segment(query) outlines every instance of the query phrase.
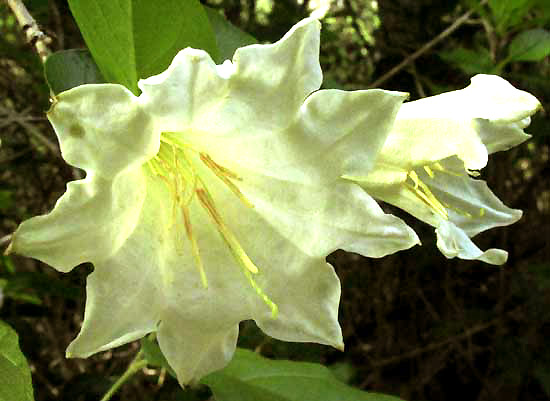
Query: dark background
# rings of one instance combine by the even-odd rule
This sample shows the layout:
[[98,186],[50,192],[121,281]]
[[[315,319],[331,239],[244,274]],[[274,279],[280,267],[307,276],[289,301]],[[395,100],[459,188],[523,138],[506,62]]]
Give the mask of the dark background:
[[[341,279],[343,290],[340,318],[346,344],[345,354],[319,345],[283,343],[263,336],[250,321],[242,324],[241,346],[260,349],[265,356],[320,362],[330,366],[340,378],[362,389],[393,394],[413,401],[529,401],[550,399],[550,215],[549,145],[550,125],[548,114],[541,110],[527,130],[534,138],[509,152],[492,155],[481,176],[509,207],[524,209],[524,217],[514,225],[480,234],[474,241],[483,249],[494,247],[509,250],[509,262],[500,268],[477,262],[445,259],[436,249],[434,229],[384,204],[386,210],[402,217],[416,230],[425,245],[381,259],[370,259],[339,251],[328,257]],[[34,260],[3,256],[0,260],[0,288],[4,288],[0,316],[18,331],[23,351],[30,361],[37,400],[97,400],[124,370],[139,346],[132,343],[85,360],[65,360],[63,351],[78,331],[83,314],[85,277],[93,268],[85,265],[64,275]],[[50,106],[40,63],[4,4],[0,3],[0,236],[4,250],[8,236],[25,218],[48,212],[74,175],[58,154],[56,138],[43,113]],[[385,73],[434,38],[479,1],[379,0],[374,8],[369,0],[335,0],[323,22],[321,57],[326,87],[361,89],[371,86]],[[411,92],[411,99],[465,87],[474,73],[491,71],[506,57],[509,43],[521,32],[535,28],[550,28],[550,13],[544,1],[528,1],[529,9],[503,23],[486,4],[457,29],[378,87]],[[262,41],[275,41],[308,13],[308,1],[211,0],[203,3],[219,8],[227,18]],[[208,400],[209,392],[199,388],[182,393],[174,380],[158,369],[148,369],[128,383],[114,400]],[[25,2],[43,29],[53,38],[51,50],[85,46],[65,1],[36,0]],[[517,87],[532,92],[550,111],[550,60],[508,63],[498,72]]]

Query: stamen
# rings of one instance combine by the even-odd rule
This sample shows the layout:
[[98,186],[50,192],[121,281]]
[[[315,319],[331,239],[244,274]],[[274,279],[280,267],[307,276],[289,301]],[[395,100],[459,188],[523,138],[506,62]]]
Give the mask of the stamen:
[[448,220],[448,215],[444,207],[437,199],[430,190],[428,186],[421,181],[414,170],[409,172],[409,176],[414,183],[414,187],[410,186],[410,184],[405,184],[422,200],[430,206],[439,214],[444,218]]
[[271,310],[271,318],[274,319],[277,317],[278,311],[278,307],[264,292],[258,285],[253,278],[249,271],[245,270],[244,273],[252,287],[256,292],[268,306]]
[[426,172],[429,176],[430,178],[434,178],[434,176],[435,176],[433,171],[432,170],[429,166],[425,166],[423,167]]
[[202,152],[199,154],[202,161],[209,167],[214,171],[218,171],[222,174],[228,177],[238,180],[243,180],[237,174],[230,170],[216,163],[210,156]]
[[216,176],[223,181],[234,194],[247,206],[254,209],[254,205],[247,199],[233,182],[228,178],[232,178],[237,180],[241,180],[240,177],[230,170],[216,163],[207,155],[203,153],[200,153],[200,158],[203,163],[213,171]]
[[463,175],[447,169],[439,162],[434,162],[436,163],[432,163],[429,168],[430,168],[437,171],[451,175],[459,177]]
[[473,218],[473,216],[472,214],[468,212],[454,207],[445,203],[442,204],[448,209],[452,210],[458,214],[468,218]]
[[205,189],[200,188],[196,190],[198,198],[204,208],[210,216],[216,225],[220,234],[230,249],[235,259],[244,269],[253,273],[258,273],[258,269],[250,259],[237,240],[231,231],[227,228],[218,212],[215,208],[214,203],[211,197]]
[[[209,169],[246,205],[253,208],[254,206],[241,192],[233,180],[241,181],[242,180],[236,173],[217,163],[207,154],[196,149],[182,141],[176,133],[163,132],[159,152],[147,163],[153,175],[160,178],[169,189],[173,199],[172,218],[172,225],[177,221],[178,210],[181,215],[195,264],[200,276],[203,287],[208,289],[208,282],[197,239],[194,234],[189,206],[195,195],[215,225],[220,235],[236,261],[241,267],[252,288],[270,309],[272,318],[277,317],[278,307],[259,286],[253,278],[253,274],[257,274],[259,270],[242,247],[235,236],[227,226],[216,208],[215,203],[205,184],[196,170],[194,164],[188,157],[186,151],[194,151],[198,154],[203,164]],[[176,247],[184,241],[178,237],[183,232],[179,229],[176,234]]]
[[479,177],[480,175],[479,171],[475,170],[466,169],[467,172],[470,176],[475,177]]
[[198,245],[196,239],[193,234],[191,222],[189,214],[189,210],[185,205],[182,209],[182,213],[184,218],[184,222],[186,231],[191,247],[196,266],[199,271],[202,283],[204,288],[208,288],[208,284],[204,268],[200,254]]

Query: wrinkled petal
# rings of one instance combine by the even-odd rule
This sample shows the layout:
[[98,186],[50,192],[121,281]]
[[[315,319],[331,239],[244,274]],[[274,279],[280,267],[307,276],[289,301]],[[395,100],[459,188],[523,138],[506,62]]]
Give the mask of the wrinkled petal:
[[334,183],[330,186],[307,186],[303,184],[294,186],[286,182],[273,177],[247,172],[246,179],[241,186],[244,193],[254,204],[256,212],[261,214],[264,219],[305,253],[312,256],[323,257],[337,249],[343,249],[371,257],[381,257],[413,246],[419,242],[415,232],[399,219],[393,216],[385,214],[376,202],[355,185],[342,182]]
[[[251,45],[236,50],[232,64],[228,61],[217,67],[206,52],[188,48],[180,52],[166,71],[158,75],[140,81],[138,85],[143,92],[141,98],[153,115],[160,116],[162,131],[181,131],[191,128],[205,135],[221,136],[237,132],[249,136],[261,135],[272,129],[280,129],[281,122],[289,123],[297,110],[309,94],[321,86],[322,76],[319,64],[319,21],[312,19],[306,19],[296,25],[279,41],[270,45]],[[254,124],[261,124],[262,131],[258,133]]]
[[143,264],[152,262],[150,254],[139,248],[129,248],[134,242],[129,242],[115,257],[99,263],[94,263],[94,272],[88,276],[86,289],[87,297],[83,324],[80,333],[71,343],[67,349],[67,357],[75,357],[86,358],[98,352],[110,349],[138,339],[156,330],[162,298],[162,294],[157,281],[158,272],[153,269],[153,264],[148,265],[149,269],[138,268]]
[[[518,220],[523,213],[519,210],[511,209],[506,206],[491,192],[486,183],[482,180],[470,178],[464,171],[463,163],[458,158],[450,158],[440,162],[446,171],[431,171],[431,175],[421,168],[415,170],[419,179],[429,187],[430,191],[444,207],[448,218],[444,218],[431,205],[420,199],[411,185],[403,185],[406,179],[406,175],[401,182],[397,173],[379,185],[374,185],[368,181],[358,182],[367,192],[376,198],[396,206],[436,228],[438,248],[449,258],[458,257],[471,260],[475,259],[494,264],[503,264],[506,260],[507,254],[504,250],[494,249],[484,252],[475,246],[470,238],[487,229],[512,224]],[[377,179],[385,175],[374,172]]]
[[489,151],[504,150],[529,138],[522,132],[527,118],[538,110],[540,104],[536,98],[528,93],[517,89],[500,77],[487,75],[478,75],[472,78],[471,83],[467,88],[405,103],[399,111],[395,125],[382,151],[382,163],[403,165],[407,169],[430,164],[454,155],[458,156],[464,163],[467,169],[481,169],[487,164],[488,150],[485,144],[489,144]]
[[66,192],[57,202],[52,212],[46,215],[34,217],[23,222],[15,232],[9,249],[14,252],[38,259],[63,272],[68,272],[76,265],[90,261],[101,261],[108,258],[122,246],[137,224],[145,196],[145,189],[141,172],[137,170],[119,174],[114,180],[108,180],[96,175],[89,175],[85,179],[68,183]]
[[[234,62],[216,66],[207,53],[199,50],[187,49],[180,52],[166,72],[139,82],[143,93],[139,100],[161,123],[162,130],[181,133],[182,141],[207,152],[217,161],[231,168],[236,164],[283,177],[293,175],[296,180],[333,180],[338,178],[342,171],[349,173],[371,167],[392,125],[399,107],[407,95],[403,93],[378,90],[349,92],[334,90],[324,90],[308,95],[319,87],[320,82],[311,71],[313,60],[318,64],[318,55],[306,50],[318,42],[319,28],[317,20],[305,20],[294,28],[280,41],[273,45],[253,45],[237,50]],[[296,60],[292,64],[277,63],[285,67],[280,71],[262,67],[263,59]],[[363,140],[365,131],[369,136],[369,141]]]
[[489,249],[485,251],[481,251],[471,240],[465,232],[457,227],[451,222],[443,220],[436,230],[437,238],[437,246],[444,255],[448,258],[458,257],[462,259],[471,260],[479,260],[490,264],[501,265],[506,262],[508,255],[506,251],[499,249]]
[[476,75],[468,88],[430,97],[404,104],[398,112],[394,126],[387,138],[372,169],[358,174],[344,174],[343,178],[356,182],[368,193],[376,198],[394,205],[436,228],[438,248],[448,257],[483,260],[488,263],[499,264],[506,262],[507,254],[504,250],[493,249],[483,252],[473,244],[470,238],[487,229],[514,223],[521,217],[521,211],[508,208],[492,193],[484,181],[470,178],[468,174],[476,174],[475,170],[486,166],[489,153],[508,149],[519,144],[529,137],[523,130],[530,124],[530,116],[540,108],[538,100],[528,93],[516,89],[505,80],[496,76]]
[[48,113],[48,117],[58,137],[63,158],[70,164],[108,179],[116,176],[119,172],[139,166],[152,157],[158,152],[160,132],[155,129],[150,115],[144,111],[137,99],[132,93],[121,85],[107,84],[97,84],[93,85],[83,85],[59,94]]

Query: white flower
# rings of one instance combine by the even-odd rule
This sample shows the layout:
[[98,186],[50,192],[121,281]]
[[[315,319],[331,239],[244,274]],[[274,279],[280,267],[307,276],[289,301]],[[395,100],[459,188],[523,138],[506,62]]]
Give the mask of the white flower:
[[507,258],[507,252],[499,249],[480,250],[469,238],[489,228],[511,224],[521,217],[521,211],[508,208],[491,192],[484,181],[469,177],[480,175],[476,172],[487,164],[488,154],[508,149],[521,143],[530,137],[522,130],[530,124],[530,116],[536,112],[540,106],[538,100],[527,92],[517,90],[505,80],[496,76],[476,75],[467,88],[406,103],[399,110],[393,129],[387,138],[373,168],[367,168],[364,173],[344,174],[344,177],[359,183],[370,195],[394,205],[436,228],[438,249],[448,258],[478,259],[491,264],[503,264]]
[[[340,293],[339,280],[324,258],[338,247],[377,258],[418,243],[415,233],[397,218],[384,214],[375,201],[354,184],[340,180],[341,171],[352,173],[360,166],[372,163],[390,129],[405,94],[378,90],[350,92],[332,90],[318,91],[322,78],[318,60],[320,23],[309,18],[296,25],[283,39],[272,45],[253,45],[236,50],[233,60],[216,66],[206,52],[189,48],[180,52],[164,73],[138,82],[142,93],[138,98],[120,85],[84,85],[60,94],[48,115],[59,139],[64,160],[87,171],[86,179],[70,183],[50,214],[24,221],[15,234],[10,250],[42,260],[63,272],[82,262],[92,262],[95,270],[88,278],[86,312],[81,332],[66,351],[69,356],[85,357],[156,332],[160,347],[183,384],[224,366],[234,353],[239,321],[252,318],[265,333],[282,340],[316,342],[342,348],[343,342],[337,316]],[[370,142],[365,144],[362,134],[370,132]]]

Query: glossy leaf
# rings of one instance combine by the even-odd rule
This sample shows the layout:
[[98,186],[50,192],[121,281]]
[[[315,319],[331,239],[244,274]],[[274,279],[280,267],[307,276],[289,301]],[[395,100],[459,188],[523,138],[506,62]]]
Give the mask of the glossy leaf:
[[56,52],[48,57],[44,65],[44,70],[47,82],[52,91],[56,94],[83,84],[100,83],[106,82],[88,50],[80,49],[72,49]]
[[34,399],[30,369],[24,356],[19,349],[18,336],[16,332],[7,324],[0,320],[0,401],[33,401]]
[[289,401],[293,400],[310,401],[399,401],[398,397],[380,394],[364,392],[346,385],[337,379],[328,368],[318,364],[267,359],[249,350],[237,349],[234,358],[227,367],[220,371],[209,375],[201,381],[211,388],[217,401]]
[[468,49],[463,47],[457,47],[448,51],[440,52],[439,55],[442,59],[456,66],[469,75],[473,75],[481,73],[489,73],[493,71],[494,65],[491,59],[489,52],[486,48],[482,48],[475,50]]
[[550,54],[550,32],[544,29],[534,29],[525,31],[516,36],[509,46],[509,59],[512,61],[539,61]]
[[214,9],[205,7],[206,12],[216,36],[216,40],[219,51],[219,55],[216,60],[217,62],[221,62],[227,59],[232,59],[234,53],[237,48],[256,43],[258,42],[255,38],[232,24]]
[[489,6],[493,15],[496,27],[499,32],[505,32],[507,28],[511,27],[519,23],[521,20],[530,9],[533,3],[533,0],[489,0]]
[[165,0],[161,2],[154,2],[147,0],[68,0],[71,10],[86,42],[105,79],[109,82],[123,84],[135,94],[138,94],[137,81],[141,78],[145,78],[165,70],[177,52],[187,46],[207,50],[212,56],[217,57],[217,48],[214,34],[204,10],[198,0]]

